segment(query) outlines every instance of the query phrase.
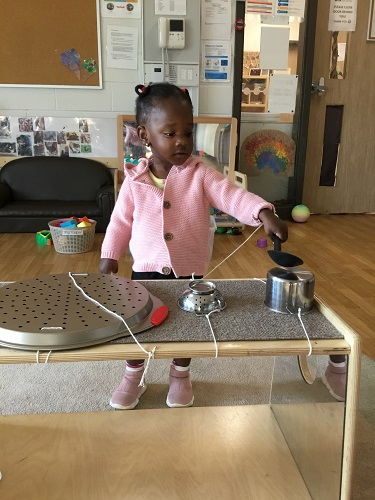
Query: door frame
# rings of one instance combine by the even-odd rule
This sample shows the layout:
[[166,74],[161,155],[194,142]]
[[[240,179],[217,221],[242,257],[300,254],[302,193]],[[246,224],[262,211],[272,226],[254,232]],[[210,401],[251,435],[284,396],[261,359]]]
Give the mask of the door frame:
[[[302,202],[306,153],[307,148],[311,93],[311,87],[313,75],[313,67],[318,0],[310,0],[306,3],[305,22],[301,24],[300,37],[303,41],[302,50],[299,54],[297,71],[298,75],[299,96],[297,100],[292,135],[296,145],[294,176],[290,178],[288,189],[288,200],[286,204],[274,204],[278,214],[282,219],[290,219],[293,207]],[[243,59],[244,31],[235,31],[234,55],[232,116],[237,118],[237,137],[240,137],[242,80]],[[236,19],[245,19],[245,1],[236,0]],[[237,140],[235,169],[238,170],[241,144]]]

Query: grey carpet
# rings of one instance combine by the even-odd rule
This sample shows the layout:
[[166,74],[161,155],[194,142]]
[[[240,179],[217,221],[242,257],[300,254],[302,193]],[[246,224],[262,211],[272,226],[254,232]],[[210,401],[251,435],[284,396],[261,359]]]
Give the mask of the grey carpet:
[[[0,413],[4,415],[57,412],[112,411],[108,403],[112,391],[121,379],[124,365],[123,361],[104,361],[100,362],[35,364],[19,365],[0,365]],[[194,359],[192,363],[192,375],[195,397],[195,406],[261,404],[272,402],[286,402],[290,403],[334,401],[319,378],[311,387],[305,384],[301,378],[295,357],[253,357],[245,358]],[[361,382],[360,407],[356,440],[356,457],[353,500],[373,500],[375,496],[375,477],[373,473],[375,453],[375,400],[373,394],[375,383],[375,362],[363,355]],[[168,385],[169,360],[155,360],[151,362],[147,381],[149,386],[138,407],[139,409],[154,408],[164,408]],[[323,373],[328,358],[320,355],[317,362],[318,378]],[[273,369],[274,373],[271,395],[270,387]]]

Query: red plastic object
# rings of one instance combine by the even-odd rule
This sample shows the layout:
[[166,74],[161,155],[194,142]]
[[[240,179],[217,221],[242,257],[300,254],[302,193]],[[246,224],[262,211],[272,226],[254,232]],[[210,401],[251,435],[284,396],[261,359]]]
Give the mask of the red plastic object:
[[234,25],[236,31],[243,31],[245,28],[245,23],[244,19],[240,18],[237,18]]
[[150,321],[154,326],[158,326],[159,325],[165,320],[167,316],[169,311],[167,306],[163,305],[158,308],[152,313]]

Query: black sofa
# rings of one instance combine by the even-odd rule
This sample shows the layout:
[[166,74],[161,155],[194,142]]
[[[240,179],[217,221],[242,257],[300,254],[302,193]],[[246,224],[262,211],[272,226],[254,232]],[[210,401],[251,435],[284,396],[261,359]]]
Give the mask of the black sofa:
[[112,174],[106,166],[99,162],[88,158],[66,157],[24,157],[9,161],[0,171],[0,233],[27,232],[36,232],[48,229],[48,222],[55,219],[66,218],[73,216],[81,217],[86,216],[97,221],[96,232],[105,232],[114,206],[114,183]]

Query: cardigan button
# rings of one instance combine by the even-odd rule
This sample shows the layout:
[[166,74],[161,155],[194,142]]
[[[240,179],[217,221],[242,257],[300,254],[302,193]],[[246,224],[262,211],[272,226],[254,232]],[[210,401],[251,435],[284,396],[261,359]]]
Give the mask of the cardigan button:
[[165,209],[169,209],[171,207],[171,203],[168,201],[164,201],[163,205]]
[[167,241],[171,241],[173,238],[173,234],[171,233],[166,233],[164,236],[165,240]]
[[163,267],[162,269],[162,273],[165,275],[169,275],[171,272],[171,268],[167,267]]

